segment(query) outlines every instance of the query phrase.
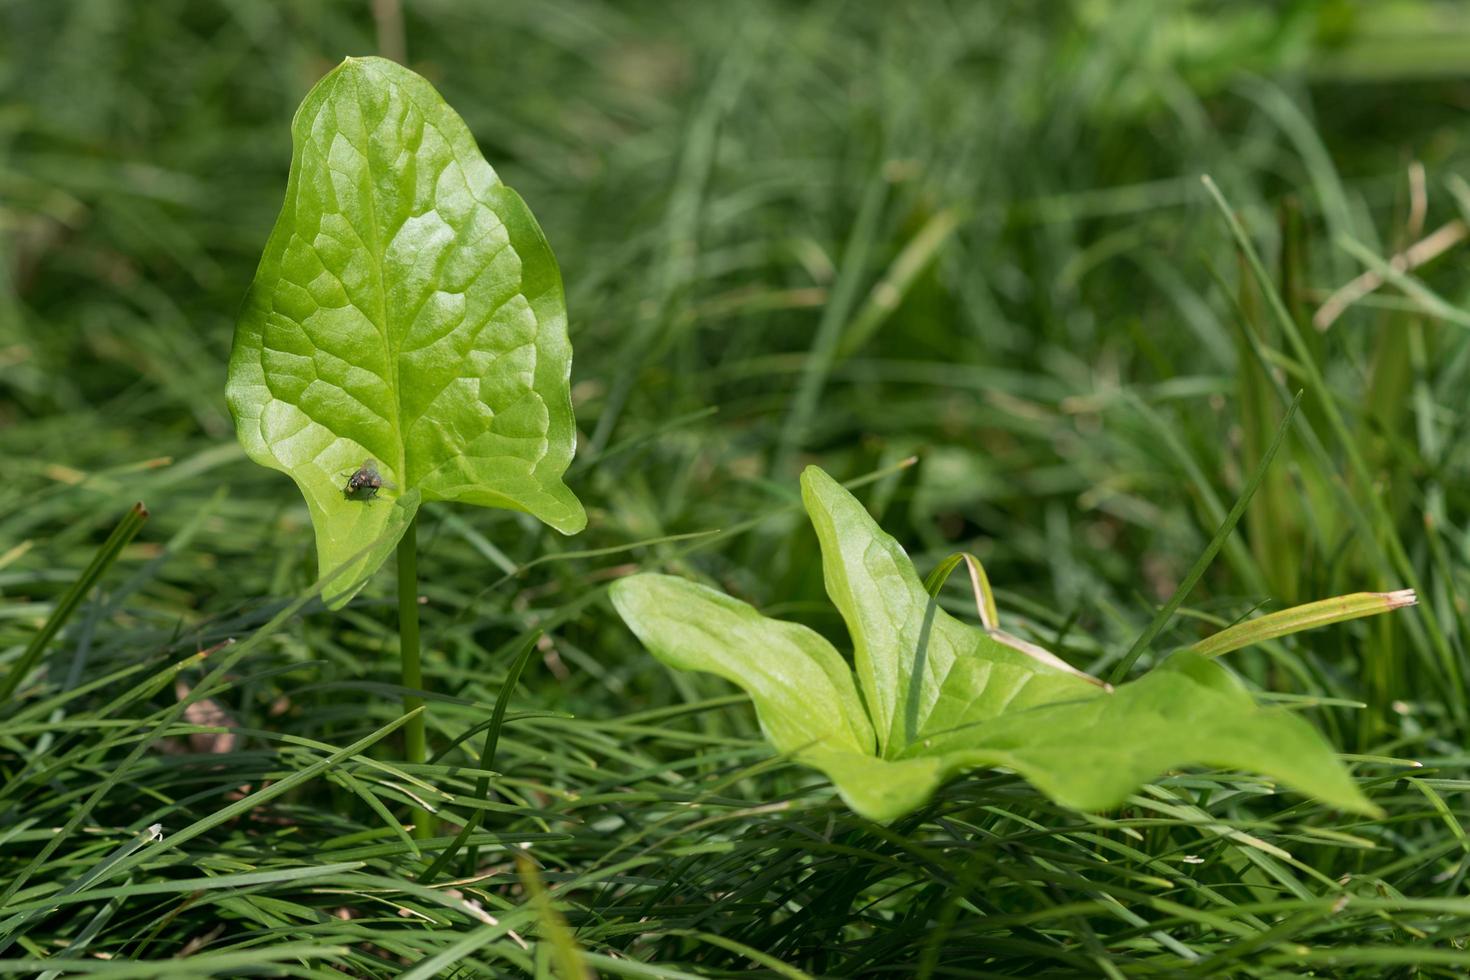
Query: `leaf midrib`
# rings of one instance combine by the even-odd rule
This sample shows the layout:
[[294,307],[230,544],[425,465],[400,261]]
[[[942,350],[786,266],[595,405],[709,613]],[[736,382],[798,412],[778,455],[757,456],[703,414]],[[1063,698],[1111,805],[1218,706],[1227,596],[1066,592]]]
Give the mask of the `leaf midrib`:
[[382,239],[382,228],[378,213],[378,183],[371,152],[371,142],[367,107],[362,96],[362,77],[369,67],[356,61],[348,61],[353,69],[354,96],[364,130],[362,136],[364,143],[363,156],[370,183],[368,208],[373,244],[371,259],[375,267],[380,329],[383,336],[386,353],[389,393],[393,403],[392,410],[388,415],[397,444],[398,457],[395,463],[395,474],[404,489],[408,490],[407,450],[402,421],[402,404],[400,394],[398,352],[395,347],[392,325],[389,320],[383,257],[385,245]]

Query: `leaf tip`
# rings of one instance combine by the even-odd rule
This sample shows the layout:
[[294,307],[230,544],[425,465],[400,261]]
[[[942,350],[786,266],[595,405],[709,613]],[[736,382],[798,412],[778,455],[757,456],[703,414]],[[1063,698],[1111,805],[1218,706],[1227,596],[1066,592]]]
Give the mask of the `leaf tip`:
[[626,625],[642,638],[639,627],[642,622],[643,603],[649,596],[649,590],[658,586],[664,577],[655,573],[642,572],[625,576],[616,580],[609,586],[608,593],[614,609],[624,621]]
[[401,67],[395,62],[378,56],[368,55],[361,55],[357,56],[346,55],[333,71],[364,68],[379,64],[390,64],[396,67]]
[[575,497],[573,497],[567,514],[550,525],[564,535],[571,536],[582,532],[587,527],[588,521],[585,509]]
[[1417,605],[1418,597],[1415,589],[1401,589],[1377,594],[1384,600],[1386,608],[1390,610]]
[[815,484],[835,482],[831,476],[817,464],[809,464],[804,468],[800,477],[801,486],[805,489]]

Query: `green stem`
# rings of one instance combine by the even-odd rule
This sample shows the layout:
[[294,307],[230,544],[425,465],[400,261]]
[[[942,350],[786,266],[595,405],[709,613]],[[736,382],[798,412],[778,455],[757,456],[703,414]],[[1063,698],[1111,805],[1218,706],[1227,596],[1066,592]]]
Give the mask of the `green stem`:
[[[485,772],[494,768],[499,737],[510,698],[542,634],[541,630],[537,629],[528,634],[513,657],[511,667],[495,703],[491,719],[486,728],[486,739],[479,759],[478,768]],[[485,809],[476,809],[465,822],[457,836],[420,876],[420,884],[432,884],[436,875],[449,863],[478,827],[485,813]],[[478,860],[478,847],[472,844],[467,853],[465,876],[470,878],[475,872]],[[482,775],[476,782],[474,798],[483,802],[488,798],[489,778]]]
[[[416,562],[416,537],[417,515],[408,526],[397,547],[397,561],[400,645],[404,714],[408,715],[423,707],[425,701],[415,692],[423,690],[420,650],[419,610]],[[427,761],[426,730],[423,712],[419,711],[409,718],[404,728],[406,760],[411,764],[421,765]],[[416,805],[411,811],[414,836],[421,839],[433,836],[430,813]]]

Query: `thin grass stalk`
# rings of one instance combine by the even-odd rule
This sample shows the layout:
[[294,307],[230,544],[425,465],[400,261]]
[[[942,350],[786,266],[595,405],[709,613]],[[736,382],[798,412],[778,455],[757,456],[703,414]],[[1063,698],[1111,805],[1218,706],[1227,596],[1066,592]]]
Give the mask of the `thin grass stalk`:
[[1302,393],[1298,392],[1286,412],[1273,440],[1242,493],[1207,547],[1194,564],[1166,604],[1158,610],[1154,618],[1113,670],[1108,682],[1116,684],[1125,679],[1129,671],[1161,631],[1200,579],[1235,527],[1263,480],[1276,454],[1283,442],[1301,401]]
[[[404,715],[411,716],[405,726],[405,759],[411,764],[422,764],[427,760],[426,727],[423,712],[424,700],[418,692],[423,691],[420,642],[420,628],[416,563],[416,538],[417,516],[415,516],[397,545],[397,565],[400,649]],[[414,836],[422,840],[433,836],[430,813],[422,807],[414,805],[410,812]]]

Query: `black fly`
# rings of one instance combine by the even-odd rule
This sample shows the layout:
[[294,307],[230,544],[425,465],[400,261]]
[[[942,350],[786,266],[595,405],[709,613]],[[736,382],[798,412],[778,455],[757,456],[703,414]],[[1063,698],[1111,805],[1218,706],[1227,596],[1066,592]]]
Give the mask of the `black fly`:
[[392,487],[392,484],[382,478],[373,459],[366,459],[362,464],[348,479],[343,492],[346,499],[361,501],[367,503],[376,497],[380,489],[385,486]]

